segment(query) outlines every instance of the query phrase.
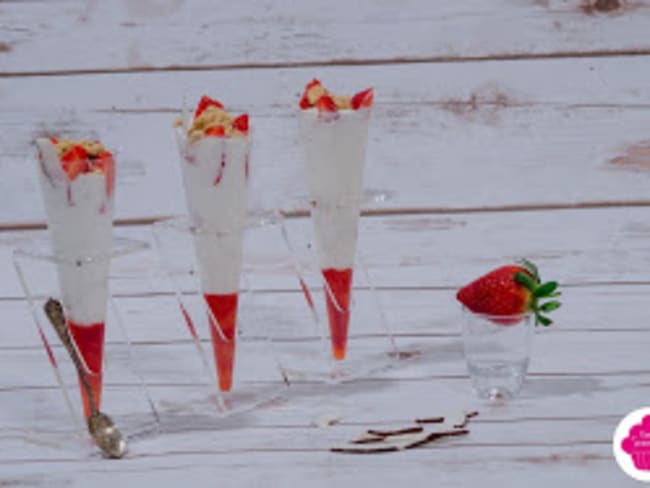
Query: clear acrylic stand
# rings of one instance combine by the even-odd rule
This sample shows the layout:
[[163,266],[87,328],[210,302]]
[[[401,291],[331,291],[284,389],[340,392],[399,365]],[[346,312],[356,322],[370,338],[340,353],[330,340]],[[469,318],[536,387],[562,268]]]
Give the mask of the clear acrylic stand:
[[[337,383],[358,379],[397,365],[411,355],[401,353],[385,316],[381,298],[375,287],[361,250],[356,251],[353,267],[353,284],[349,309],[349,323],[345,359],[333,358],[333,344],[327,305],[328,297],[335,310],[342,310],[337,303],[335,295],[323,275],[317,254],[316,244],[312,242],[313,230],[310,222],[302,220],[287,220],[283,225],[284,240],[294,259],[294,266],[311,313],[306,323],[311,323],[311,331],[306,330],[304,324],[282,331],[274,331],[274,343],[279,358],[292,381],[314,381]],[[361,202],[353,201],[340,202],[336,206],[340,208],[359,207],[360,203],[385,201],[386,197],[383,193],[366,194]],[[360,218],[357,231],[362,231],[363,223]],[[362,248],[364,244],[361,236],[357,248]],[[314,207],[319,202],[309,201],[310,207]]]
[[[204,425],[222,417],[251,410],[268,403],[284,394],[288,385],[287,377],[270,344],[270,330],[272,326],[269,317],[260,316],[256,311],[257,288],[264,288],[266,278],[283,268],[283,262],[278,260],[277,249],[270,248],[282,242],[278,216],[273,214],[251,216],[245,230],[242,270],[242,286],[238,292],[236,331],[232,341],[203,297],[200,275],[193,242],[198,236],[209,237],[211,243],[218,248],[226,245],[231,233],[215,233],[192,227],[188,218],[181,217],[156,223],[153,227],[154,240],[160,260],[161,279],[167,282],[171,293],[161,298],[167,302],[164,307],[175,311],[170,315],[171,327],[186,338],[182,352],[177,350],[175,374],[186,390],[183,401],[178,401],[179,395],[174,394],[172,399],[159,398],[163,419],[169,414],[175,415],[175,421],[187,425],[183,418],[192,423],[202,420]],[[222,356],[229,346],[234,352],[234,365],[232,369],[232,386],[227,392],[221,383],[223,362]],[[257,254],[249,252],[250,247],[258,246],[262,241],[272,258],[266,261]]]
[[[80,271],[84,267],[91,267],[101,260],[120,261],[149,247],[146,243],[127,239],[115,239],[111,256],[88,256],[71,262],[55,256],[51,253],[48,239],[36,239],[13,250],[13,262],[38,334],[62,396],[63,402],[57,402],[52,399],[43,404],[35,423],[43,427],[37,434],[42,441],[50,435],[53,445],[69,446],[68,438],[72,435],[78,436],[81,449],[89,448],[98,456],[98,451],[90,439],[86,427],[80,394],[80,386],[74,365],[43,310],[44,303],[51,297],[60,299],[58,272],[68,265]],[[159,418],[147,385],[138,368],[140,362],[127,330],[119,301],[108,292],[103,364],[103,381],[101,410],[111,416],[128,441],[158,432]],[[90,380],[95,374],[86,367],[86,371]],[[109,287],[115,277],[109,275]]]

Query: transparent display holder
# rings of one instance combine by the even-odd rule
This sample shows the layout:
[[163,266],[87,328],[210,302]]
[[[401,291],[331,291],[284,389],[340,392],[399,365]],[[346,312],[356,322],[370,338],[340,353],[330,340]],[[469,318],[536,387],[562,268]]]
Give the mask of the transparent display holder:
[[[219,250],[238,230],[222,233],[213,232],[193,227],[187,217],[179,217],[159,222],[153,225],[154,242],[159,259],[160,281],[165,282],[170,292],[160,297],[159,304],[165,311],[165,326],[177,338],[172,371],[148,372],[147,378],[154,374],[166,382],[171,374],[183,392],[183,396],[174,391],[167,397],[156,398],[162,418],[173,417],[177,426],[190,423],[207,425],[224,417],[250,411],[267,405],[285,395],[289,382],[272,346],[270,333],[273,322],[277,317],[258,313],[259,306],[257,289],[264,289],[277,273],[286,273],[288,260],[283,247],[280,221],[274,213],[251,216],[243,229],[244,241],[240,286],[238,290],[236,332],[224,330],[227,324],[219,319],[204,297],[195,248],[195,239],[201,237]],[[227,356],[228,347],[234,348],[234,363],[232,367],[232,385],[228,390],[222,387],[223,372],[218,367]],[[216,269],[204,272],[220,273],[217,265]],[[261,247],[262,253],[255,253]]]
[[[127,287],[135,280],[128,276],[117,277],[111,274],[114,268],[128,269],[130,259],[138,259],[139,252],[148,248],[148,244],[135,240],[116,238],[110,255],[86,256],[73,261],[60,258],[51,253],[49,240],[44,238],[22,243],[14,249],[13,260],[43,351],[43,356],[36,354],[28,369],[37,372],[34,381],[46,384],[38,411],[29,419],[39,443],[58,449],[70,449],[95,456],[101,455],[88,433],[82,405],[81,386],[74,364],[42,308],[50,297],[62,301],[58,274],[68,267],[82,273],[104,260],[110,260],[109,290],[116,280],[123,280]],[[102,375],[103,379],[100,410],[112,417],[128,443],[139,438],[155,434],[159,428],[159,418],[148,387],[138,367],[143,362],[129,336],[121,301],[112,296],[110,290],[107,297]],[[90,381],[97,376],[82,359],[82,364]],[[53,384],[46,374],[48,362],[54,375]],[[69,442],[75,438],[80,442]]]
[[[381,298],[372,279],[372,270],[366,263],[363,252],[366,242],[363,235],[364,219],[358,218],[356,231],[359,235],[353,266],[351,296],[348,310],[349,322],[344,359],[334,357],[334,343],[332,333],[330,313],[343,310],[338,305],[335,294],[325,278],[321,268],[312,218],[307,219],[287,219],[284,224],[285,241],[290,251],[303,293],[303,298],[311,313],[300,321],[286,321],[283,327],[274,330],[274,343],[279,358],[292,382],[322,382],[333,384],[360,379],[398,365],[413,356],[400,350],[385,315]],[[336,210],[355,212],[362,205],[382,202],[387,199],[387,194],[378,192],[367,192],[360,201],[341,201],[331,207]],[[301,208],[307,203],[312,210],[319,204],[322,208],[325,204],[303,198]]]

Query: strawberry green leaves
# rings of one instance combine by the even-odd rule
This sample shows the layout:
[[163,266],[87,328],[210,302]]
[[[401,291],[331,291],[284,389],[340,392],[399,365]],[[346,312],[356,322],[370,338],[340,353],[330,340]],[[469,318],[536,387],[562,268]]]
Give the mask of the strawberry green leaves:
[[536,288],[533,292],[533,296],[537,298],[547,297],[556,290],[558,285],[557,282],[552,281],[543,284]]
[[545,312],[550,312],[557,309],[561,306],[560,302],[556,301],[550,301],[552,302],[547,302],[539,306],[539,310]]
[[542,303],[539,301],[560,296],[561,292],[557,291],[558,285],[557,281],[550,281],[542,284],[538,269],[532,262],[524,259],[519,263],[526,271],[519,272],[514,275],[514,280],[525,288],[531,293],[530,304],[530,310],[534,313],[536,320],[536,325],[541,324],[546,327],[554,322],[543,314],[559,309],[562,303],[555,300]]
[[537,286],[538,281],[525,272],[517,272],[514,276],[514,280],[518,283],[522,285],[528,290],[532,293],[534,292]]

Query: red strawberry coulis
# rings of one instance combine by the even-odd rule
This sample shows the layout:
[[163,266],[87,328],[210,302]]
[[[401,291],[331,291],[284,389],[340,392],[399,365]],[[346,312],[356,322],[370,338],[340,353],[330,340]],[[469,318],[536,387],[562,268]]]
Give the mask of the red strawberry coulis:
[[219,170],[217,174],[213,183],[214,187],[220,184],[222,180],[224,172],[226,165],[226,157],[225,153],[222,153],[220,163]]
[[340,269],[329,268],[321,270],[331,293],[325,291],[332,347],[333,355],[334,359],[339,360],[345,359],[346,354],[350,313],[350,302],[353,272],[352,268]]
[[[85,364],[87,376],[98,410],[100,408],[102,391],[103,363],[103,348],[104,342],[105,324],[102,322],[90,324],[80,324],[68,319],[68,326],[73,340]],[[91,412],[90,405],[85,389],[79,380],[82,399],[85,417],[88,418]]]
[[[238,297],[237,293],[230,294],[205,294],[204,298],[212,314],[209,318],[210,324],[210,330],[219,386],[220,390],[224,392],[228,392],[232,389],[233,379],[233,370],[235,355],[236,332]],[[212,316],[217,320],[218,325],[213,321]]]

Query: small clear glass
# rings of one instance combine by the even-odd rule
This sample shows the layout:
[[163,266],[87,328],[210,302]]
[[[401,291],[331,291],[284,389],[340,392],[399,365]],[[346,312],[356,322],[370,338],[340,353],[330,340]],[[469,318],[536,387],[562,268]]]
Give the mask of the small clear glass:
[[473,313],[463,308],[463,332],[465,359],[473,388],[479,397],[491,400],[507,400],[513,398],[520,392],[529,366],[534,328],[534,317],[532,313],[510,316],[498,316]]

